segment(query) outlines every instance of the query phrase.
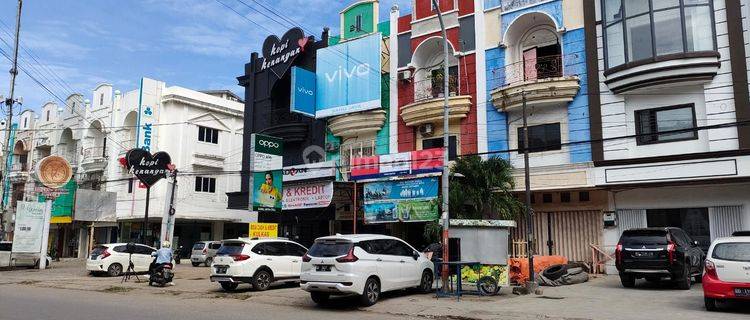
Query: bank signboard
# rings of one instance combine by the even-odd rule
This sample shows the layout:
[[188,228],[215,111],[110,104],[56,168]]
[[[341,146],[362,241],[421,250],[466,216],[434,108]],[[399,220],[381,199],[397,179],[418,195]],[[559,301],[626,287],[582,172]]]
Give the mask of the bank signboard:
[[437,177],[429,177],[425,178],[366,183],[363,190],[364,194],[364,214],[366,223],[383,223],[400,221],[407,222],[438,220],[439,214],[438,191],[438,182]]
[[380,108],[381,104],[381,50],[382,36],[379,32],[365,37],[317,50],[316,72],[317,84],[315,118],[322,118],[355,112]]
[[251,134],[251,169],[253,173],[251,176],[251,189],[252,210],[257,211],[280,211],[282,208],[282,193],[283,139],[260,134]]

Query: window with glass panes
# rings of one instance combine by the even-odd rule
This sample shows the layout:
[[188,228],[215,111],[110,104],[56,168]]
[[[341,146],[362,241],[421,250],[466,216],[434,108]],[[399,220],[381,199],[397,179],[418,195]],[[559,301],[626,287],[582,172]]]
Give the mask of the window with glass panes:
[[199,176],[195,177],[195,190],[196,192],[200,192],[215,193],[216,191],[216,178],[208,177],[202,177]]
[[216,144],[218,144],[218,141],[219,131],[220,130],[211,128],[200,126],[198,126],[198,141]]
[[713,9],[712,1],[708,0],[602,0],[605,52],[607,69],[630,62],[671,54],[702,51],[716,51]]
[[651,109],[641,110],[635,112],[637,144],[651,144],[669,142],[698,139],[698,131],[694,129],[697,125],[695,114],[694,106],[690,104],[688,105],[682,105]]

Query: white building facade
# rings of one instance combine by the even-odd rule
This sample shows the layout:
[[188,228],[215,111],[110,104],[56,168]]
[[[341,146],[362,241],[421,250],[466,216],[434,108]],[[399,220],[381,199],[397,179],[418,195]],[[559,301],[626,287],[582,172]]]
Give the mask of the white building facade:
[[[127,151],[133,148],[147,148],[153,153],[163,151],[168,153],[178,172],[177,183],[178,187],[174,197],[176,210],[175,243],[187,247],[200,240],[216,240],[248,234],[248,223],[257,220],[246,210],[228,210],[226,192],[239,191],[242,147],[243,105],[238,97],[231,92],[222,90],[201,92],[175,86],[168,87],[164,82],[143,78],[139,89],[122,93],[108,84],[101,84],[94,89],[90,99],[78,94],[70,95],[64,107],[51,102],[41,107],[38,114],[28,109],[21,114],[15,146],[11,174],[13,205],[16,200],[35,198],[33,168],[37,161],[48,155],[64,156],[74,168],[76,189],[116,193],[116,203],[111,206],[114,211],[96,222],[77,221],[74,207],[68,220],[53,224],[51,235],[52,249],[56,242],[62,243],[60,256],[86,256],[88,242],[104,243],[118,241],[135,241],[140,239],[145,213],[146,191],[123,165]],[[172,179],[163,179],[150,188],[149,217],[150,240],[158,239],[162,217],[170,197],[167,193]],[[93,230],[93,240],[89,237]]]
[[592,113],[592,156],[595,164],[594,177],[597,186],[608,190],[609,211],[616,213],[617,225],[604,230],[604,246],[609,251],[613,251],[621,233],[628,228],[673,226],[682,228],[705,249],[714,238],[730,235],[733,231],[750,228],[750,198],[747,191],[750,186],[750,106],[747,77],[747,0],[656,1],[594,0],[585,4],[587,52],[597,54],[589,56],[589,80],[593,85],[589,100],[601,114]]

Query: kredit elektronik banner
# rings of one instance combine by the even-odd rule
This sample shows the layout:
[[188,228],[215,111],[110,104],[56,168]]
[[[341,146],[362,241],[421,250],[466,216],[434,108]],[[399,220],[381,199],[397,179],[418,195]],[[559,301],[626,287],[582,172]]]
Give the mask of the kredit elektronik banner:
[[381,108],[381,50],[382,36],[379,32],[369,36],[317,50],[316,75],[317,80],[316,105],[315,118],[321,118],[361,111]]
[[415,179],[366,183],[364,187],[364,214],[366,223],[382,223],[400,221],[408,222],[423,221],[433,221],[438,219],[439,215],[438,190],[438,183],[437,176]]

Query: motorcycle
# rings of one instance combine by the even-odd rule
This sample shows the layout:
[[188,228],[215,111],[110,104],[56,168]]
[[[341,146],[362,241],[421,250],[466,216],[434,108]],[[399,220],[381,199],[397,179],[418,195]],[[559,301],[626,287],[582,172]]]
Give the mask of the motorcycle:
[[176,264],[180,264],[181,262],[181,257],[183,250],[183,246],[179,246],[178,248],[173,249],[173,256]]
[[173,267],[172,263],[156,264],[154,258],[153,266],[149,273],[149,286],[151,286],[155,283],[162,287],[166,286],[168,283],[172,282],[174,276]]

